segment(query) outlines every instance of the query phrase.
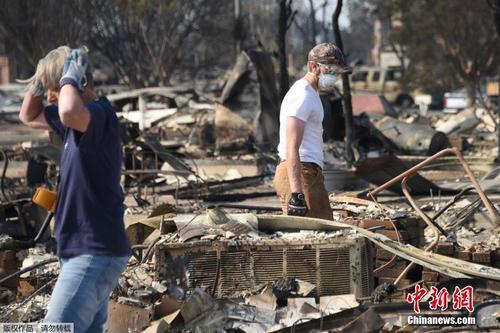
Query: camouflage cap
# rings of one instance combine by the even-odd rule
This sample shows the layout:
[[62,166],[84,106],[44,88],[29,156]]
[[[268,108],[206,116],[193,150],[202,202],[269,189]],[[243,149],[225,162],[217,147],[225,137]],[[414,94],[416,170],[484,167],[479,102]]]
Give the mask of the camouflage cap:
[[338,68],[337,69],[339,73],[352,73],[352,69],[345,63],[345,59],[343,54],[341,50],[337,46],[332,43],[322,43],[317,45],[308,53],[308,61],[314,61],[326,65],[331,65]]

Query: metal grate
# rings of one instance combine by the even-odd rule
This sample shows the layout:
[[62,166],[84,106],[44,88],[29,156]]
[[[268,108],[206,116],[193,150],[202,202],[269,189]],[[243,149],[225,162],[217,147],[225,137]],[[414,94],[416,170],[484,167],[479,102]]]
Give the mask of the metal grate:
[[373,269],[373,264],[372,266],[373,261],[371,257],[371,253],[369,250],[372,246],[369,244],[363,244],[361,251],[361,275],[362,273],[361,283],[362,291],[363,295],[370,295],[372,291],[373,287],[373,279],[372,275]]
[[218,258],[217,260],[217,252],[213,251],[213,252],[198,253],[190,252],[187,253],[187,261],[186,268],[188,280],[188,287],[193,289],[199,287],[211,292],[214,284],[214,278],[216,275]]
[[255,284],[258,285],[269,283],[277,280],[284,276],[283,257],[283,250],[270,250],[268,251],[255,251],[253,254],[254,262],[253,266],[254,270]]
[[286,253],[286,276],[293,277],[315,284],[317,283],[316,272],[317,267],[316,254],[316,249],[310,250],[288,250]]
[[[174,278],[170,276],[158,276],[173,281],[187,281],[187,285],[180,286],[190,288],[201,287],[210,292],[215,287],[216,297],[235,297],[265,284],[273,282],[283,277],[294,277],[315,284],[317,288],[312,296],[333,295],[354,293],[358,297],[370,295],[373,286],[370,259],[370,249],[363,238],[359,238],[344,240],[329,240],[322,243],[311,243],[306,241],[290,244],[268,241],[258,244],[231,246],[223,242],[219,242],[214,246],[207,246],[206,242],[197,247],[195,242],[191,243],[183,248],[178,245],[171,249],[165,244],[160,250],[163,264],[159,264],[158,271],[162,274],[178,275],[181,271],[183,276]],[[186,269],[161,269],[161,265],[168,266],[171,262],[182,263]]]
[[250,253],[246,252],[221,252],[220,277],[219,290],[217,290],[217,294],[221,297],[226,296],[231,296],[239,291],[251,290],[255,286],[250,263]]
[[320,288],[322,295],[330,295],[349,294],[351,291],[351,278],[349,247],[339,249],[320,249],[320,279],[321,283]]

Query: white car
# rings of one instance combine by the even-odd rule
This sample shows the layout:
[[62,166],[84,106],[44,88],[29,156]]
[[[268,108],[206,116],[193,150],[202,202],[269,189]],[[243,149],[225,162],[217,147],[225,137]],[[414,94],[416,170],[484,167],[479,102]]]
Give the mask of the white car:
[[[467,106],[467,92],[465,88],[461,88],[463,89],[456,90],[452,92],[446,92],[444,95],[443,112],[450,113],[456,113],[464,110]],[[480,104],[481,100],[479,95],[486,96],[485,88],[482,85],[481,91],[478,89],[475,100],[476,105]]]

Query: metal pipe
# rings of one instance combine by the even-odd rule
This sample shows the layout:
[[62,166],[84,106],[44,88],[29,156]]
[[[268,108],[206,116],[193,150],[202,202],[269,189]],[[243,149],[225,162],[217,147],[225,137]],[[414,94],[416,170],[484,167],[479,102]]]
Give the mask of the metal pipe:
[[33,241],[35,243],[39,242],[45,232],[50,224],[50,222],[54,214],[53,212],[49,212],[44,221],[39,231],[35,237]]
[[51,258],[46,260],[45,260],[33,265],[20,270],[0,279],[0,285],[9,280],[13,278],[26,272],[28,272],[39,267],[47,265],[54,262],[58,261],[58,258]]
[[[397,255],[393,255],[393,256],[388,262],[377,268],[373,271],[373,273],[377,273],[382,270],[393,265],[397,258]],[[401,243],[401,236],[399,231],[394,223],[392,219],[390,220],[389,220],[392,225],[394,230],[395,230],[398,243]]]
[[0,152],[2,155],[4,162],[3,170],[2,173],[0,181],[0,186],[1,192],[3,196],[5,201],[8,202],[9,200],[5,192],[5,179],[6,173],[8,166],[9,161],[8,158],[7,154],[4,150],[0,150]]
[[[434,224],[431,220],[418,206],[413,199],[410,194],[407,186],[407,182],[408,178],[404,177],[401,183],[403,193],[413,208],[417,213],[431,229],[434,232],[435,238],[429,246],[425,248],[425,251],[428,252],[432,250],[439,242],[439,230]],[[412,261],[396,279],[393,283],[396,285],[404,278],[409,271],[415,265]]]
[[424,213],[430,220],[439,231],[442,234],[446,237],[449,238],[449,233],[442,227],[432,218],[428,216],[428,215]]
[[398,176],[390,180],[376,188],[368,192],[375,197],[379,193],[385,190],[395,184],[399,182],[406,177],[414,174],[423,167],[426,166],[435,160],[443,156],[447,155],[454,154],[456,150],[455,148],[447,148],[435,154],[402,173]]
[[489,200],[481,188],[472,171],[468,165],[460,152],[455,148],[454,148],[457,158],[460,162],[464,168],[478,194],[483,202],[491,217],[493,222],[500,224],[500,221],[498,213]]
[[54,278],[35,291],[29,296],[25,299],[19,304],[17,306],[10,310],[0,318],[1,321],[5,320],[7,317],[15,311],[23,306],[32,299],[42,292],[42,291],[55,282],[56,282],[57,278]]
[[467,187],[469,188],[464,189],[455,196],[445,204],[445,206],[438,211],[432,218],[433,222],[434,221],[440,216],[460,198],[466,193],[473,189],[472,187]]
[[446,226],[447,224],[447,229],[454,230],[456,231],[462,224],[466,222],[469,216],[470,216],[480,207],[481,201],[479,197],[477,197],[473,202],[453,216],[451,221],[447,221]]
[[500,224],[500,219],[497,211],[493,207],[481,188],[475,177],[459,150],[455,148],[447,148],[435,154],[392,179],[378,187],[368,192],[369,196],[372,197],[381,192],[405,178],[414,175],[422,168],[428,165],[435,160],[443,156],[454,154],[464,169],[474,188],[479,195],[482,201],[489,213],[492,220],[498,224]]

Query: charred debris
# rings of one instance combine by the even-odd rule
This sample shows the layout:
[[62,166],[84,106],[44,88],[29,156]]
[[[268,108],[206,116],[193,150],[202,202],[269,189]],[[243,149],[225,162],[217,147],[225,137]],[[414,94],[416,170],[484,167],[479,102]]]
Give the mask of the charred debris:
[[[282,216],[272,183],[277,157],[272,151],[277,142],[279,102],[270,56],[258,51],[241,52],[233,69],[222,79],[200,81],[194,86],[158,87],[130,90],[119,87],[101,87],[121,117],[124,154],[122,183],[126,196],[126,228],[134,253],[111,298],[107,327],[110,332],[375,332],[412,332],[415,328],[408,325],[407,317],[415,313],[409,300],[416,286],[449,290],[450,296],[456,286],[473,286],[475,311],[447,308],[440,315],[474,317],[476,322],[464,331],[500,330],[500,240],[499,233],[500,172],[493,159],[496,154],[496,122],[487,111],[477,107],[452,115],[435,112],[423,114],[416,109],[394,109],[380,96],[353,96],[356,165],[351,169],[345,167],[343,136],[344,130],[339,96],[321,96],[325,109],[325,179],[334,221]],[[33,202],[32,196],[38,186],[55,189],[60,155],[59,144],[45,134],[29,131],[17,122],[17,112],[24,87],[13,85],[1,88],[0,217],[0,322],[34,322],[42,319],[59,270],[47,210]],[[427,302],[428,295],[421,302],[421,314],[437,315]],[[436,331],[436,326],[422,326],[420,331]]]

